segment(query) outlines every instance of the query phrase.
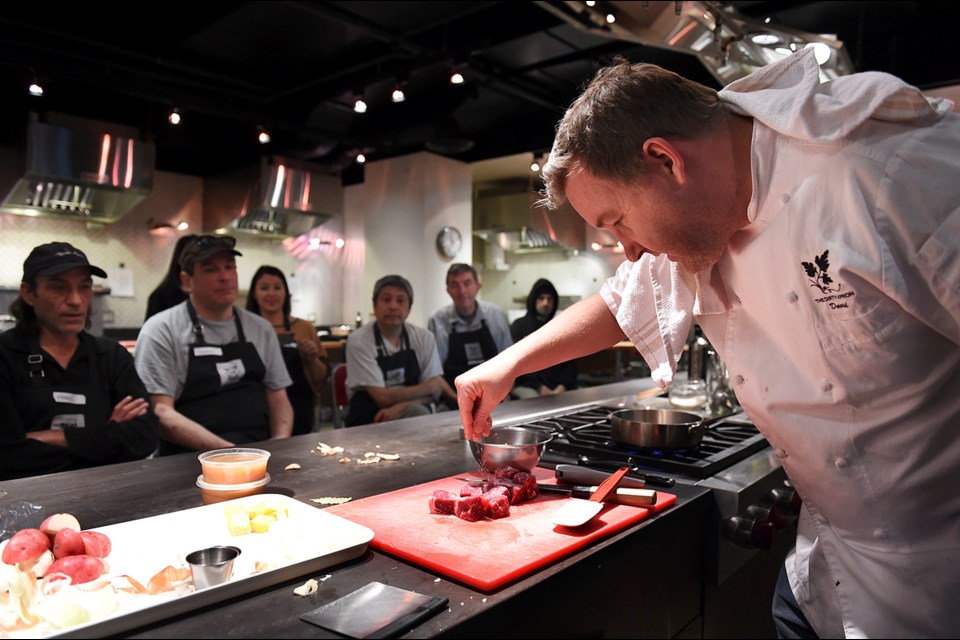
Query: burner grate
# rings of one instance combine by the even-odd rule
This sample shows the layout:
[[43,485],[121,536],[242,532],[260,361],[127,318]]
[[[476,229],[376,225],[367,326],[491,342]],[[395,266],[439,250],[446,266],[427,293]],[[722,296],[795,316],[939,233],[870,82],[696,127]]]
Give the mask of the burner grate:
[[699,447],[685,450],[656,451],[622,445],[612,439],[609,411],[600,407],[525,424],[551,433],[555,436],[547,446],[547,452],[580,458],[585,463],[608,463],[627,464],[655,471],[670,472],[698,479],[709,477],[769,445],[753,425],[734,421],[716,423],[708,428]]

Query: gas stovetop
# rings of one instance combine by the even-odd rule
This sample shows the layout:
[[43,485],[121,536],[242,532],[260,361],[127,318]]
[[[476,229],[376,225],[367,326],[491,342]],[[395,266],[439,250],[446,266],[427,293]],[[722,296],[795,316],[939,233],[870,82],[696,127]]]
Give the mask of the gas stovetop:
[[525,423],[523,425],[552,433],[553,437],[541,461],[545,465],[565,463],[598,466],[627,464],[647,469],[676,474],[696,479],[707,478],[760,450],[768,446],[767,441],[743,414],[734,415],[728,420],[713,424],[704,433],[701,444],[694,449],[661,451],[626,446],[612,440],[611,433],[610,411],[617,410],[599,405],[588,409]]

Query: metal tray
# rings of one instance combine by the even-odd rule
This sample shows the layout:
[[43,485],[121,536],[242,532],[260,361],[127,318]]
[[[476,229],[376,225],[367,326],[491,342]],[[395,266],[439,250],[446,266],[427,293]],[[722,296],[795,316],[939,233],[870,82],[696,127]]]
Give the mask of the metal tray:
[[[266,493],[93,529],[110,536],[113,550],[107,559],[111,571],[103,578],[129,575],[144,584],[156,573],[168,565],[188,567],[183,558],[192,551],[215,545],[238,546],[243,551],[235,564],[232,580],[221,585],[180,595],[168,594],[132,596],[122,601],[119,610],[113,615],[79,626],[43,633],[35,627],[24,631],[23,637],[82,638],[112,636],[231,598],[283,582],[356,558],[364,554],[374,534],[371,529],[283,495]],[[273,528],[268,532],[233,536],[228,532],[224,510],[226,505],[255,503],[265,501],[287,508],[290,526]],[[270,570],[254,573],[257,561],[269,563]]]

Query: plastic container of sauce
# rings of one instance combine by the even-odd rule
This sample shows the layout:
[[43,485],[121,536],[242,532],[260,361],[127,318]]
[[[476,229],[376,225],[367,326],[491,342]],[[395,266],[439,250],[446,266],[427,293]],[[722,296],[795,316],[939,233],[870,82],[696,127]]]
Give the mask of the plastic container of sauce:
[[210,451],[202,453],[198,456],[202,469],[204,482],[214,485],[241,485],[258,481],[266,477],[267,463],[271,453],[266,450],[251,448],[231,448]]
[[262,493],[265,487],[270,481],[270,475],[266,474],[259,480],[247,483],[226,485],[211,483],[205,480],[205,476],[201,474],[196,481],[197,486],[201,488],[202,496],[204,504],[212,504],[234,499]]

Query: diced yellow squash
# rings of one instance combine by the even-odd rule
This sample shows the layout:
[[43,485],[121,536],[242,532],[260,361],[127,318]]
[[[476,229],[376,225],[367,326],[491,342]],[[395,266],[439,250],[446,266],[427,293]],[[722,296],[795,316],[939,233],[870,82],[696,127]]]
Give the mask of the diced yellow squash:
[[251,522],[247,514],[241,511],[233,513],[227,517],[227,524],[229,532],[233,536],[238,536],[247,534],[251,532]]
[[273,517],[268,515],[260,514],[253,518],[250,522],[251,527],[254,532],[261,533],[267,532],[272,524],[277,520]]

